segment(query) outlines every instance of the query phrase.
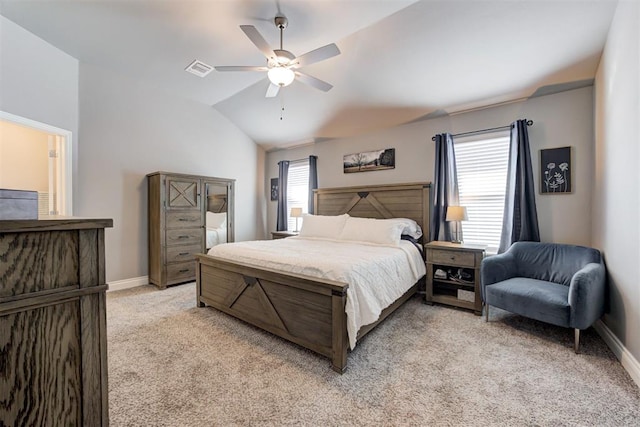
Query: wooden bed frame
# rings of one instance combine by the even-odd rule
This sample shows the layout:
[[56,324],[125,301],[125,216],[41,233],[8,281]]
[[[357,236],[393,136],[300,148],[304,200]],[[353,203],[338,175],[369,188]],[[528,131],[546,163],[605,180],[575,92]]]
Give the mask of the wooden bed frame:
[[[197,303],[199,307],[210,306],[327,357],[331,358],[333,370],[343,373],[347,365],[348,342],[345,307],[348,284],[257,267],[246,264],[224,260],[208,255],[198,254],[196,274],[197,290]],[[424,236],[428,236],[429,217],[431,202],[429,183],[413,183],[314,190],[315,213],[319,215],[336,215],[347,213],[352,216],[374,218],[388,218],[401,217],[414,219],[422,228]],[[379,320],[360,329],[357,338],[361,338],[413,295],[419,287],[417,283],[382,313]]]

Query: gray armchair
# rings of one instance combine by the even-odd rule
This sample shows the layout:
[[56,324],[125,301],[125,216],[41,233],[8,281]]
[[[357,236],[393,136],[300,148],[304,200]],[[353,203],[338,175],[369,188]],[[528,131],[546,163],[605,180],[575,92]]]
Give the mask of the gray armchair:
[[489,320],[489,306],[494,306],[530,318],[575,330],[574,350],[577,354],[579,348],[580,330],[588,328],[604,314],[605,288],[605,268],[600,252],[592,248],[571,245],[533,242],[515,242],[505,253],[485,258],[481,265],[481,284],[483,300],[485,304],[485,321]]

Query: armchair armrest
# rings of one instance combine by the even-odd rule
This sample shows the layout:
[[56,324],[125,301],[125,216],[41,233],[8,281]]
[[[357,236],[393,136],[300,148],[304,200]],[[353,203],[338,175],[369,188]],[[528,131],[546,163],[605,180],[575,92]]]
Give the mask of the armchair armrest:
[[590,263],[575,273],[571,280],[569,291],[569,301],[571,316],[571,327],[578,329],[586,329],[604,314],[605,288],[605,266],[601,263]]
[[485,298],[485,286],[493,284],[516,276],[517,272],[517,265],[515,257],[512,253],[506,252],[501,254],[490,256],[482,260],[480,271],[481,279],[481,286],[483,301]]

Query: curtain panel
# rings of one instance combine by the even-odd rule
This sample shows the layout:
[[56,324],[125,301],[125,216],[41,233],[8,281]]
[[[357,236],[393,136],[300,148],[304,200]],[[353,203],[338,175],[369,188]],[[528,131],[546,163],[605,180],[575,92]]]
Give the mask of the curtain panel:
[[[431,216],[430,236],[430,240],[453,241],[453,223],[445,221],[448,206],[459,206],[459,199],[457,173],[455,158],[454,141],[452,135],[448,133],[435,135],[435,161],[433,191],[433,212]],[[460,240],[463,236],[460,232]]]
[[286,231],[288,227],[287,194],[288,171],[290,162],[285,160],[278,163],[279,170],[278,183],[277,217],[277,222],[276,231]]
[[502,253],[508,249],[512,243],[519,241],[540,241],[538,222],[535,198],[535,192],[527,126],[527,119],[514,121],[511,125],[510,147],[503,221],[503,226],[498,253]]
[[317,163],[317,156],[311,155],[309,158],[309,183],[308,206],[308,214],[314,214],[314,194],[313,190],[318,188]]

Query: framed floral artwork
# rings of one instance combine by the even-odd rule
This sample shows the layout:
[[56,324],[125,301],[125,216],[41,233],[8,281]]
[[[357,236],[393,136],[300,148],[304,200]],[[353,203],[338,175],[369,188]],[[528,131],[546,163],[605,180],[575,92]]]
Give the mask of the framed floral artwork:
[[572,192],[572,177],[571,154],[571,147],[562,147],[551,149],[544,149],[540,150],[540,179],[541,177],[540,190],[541,194],[559,194]]

